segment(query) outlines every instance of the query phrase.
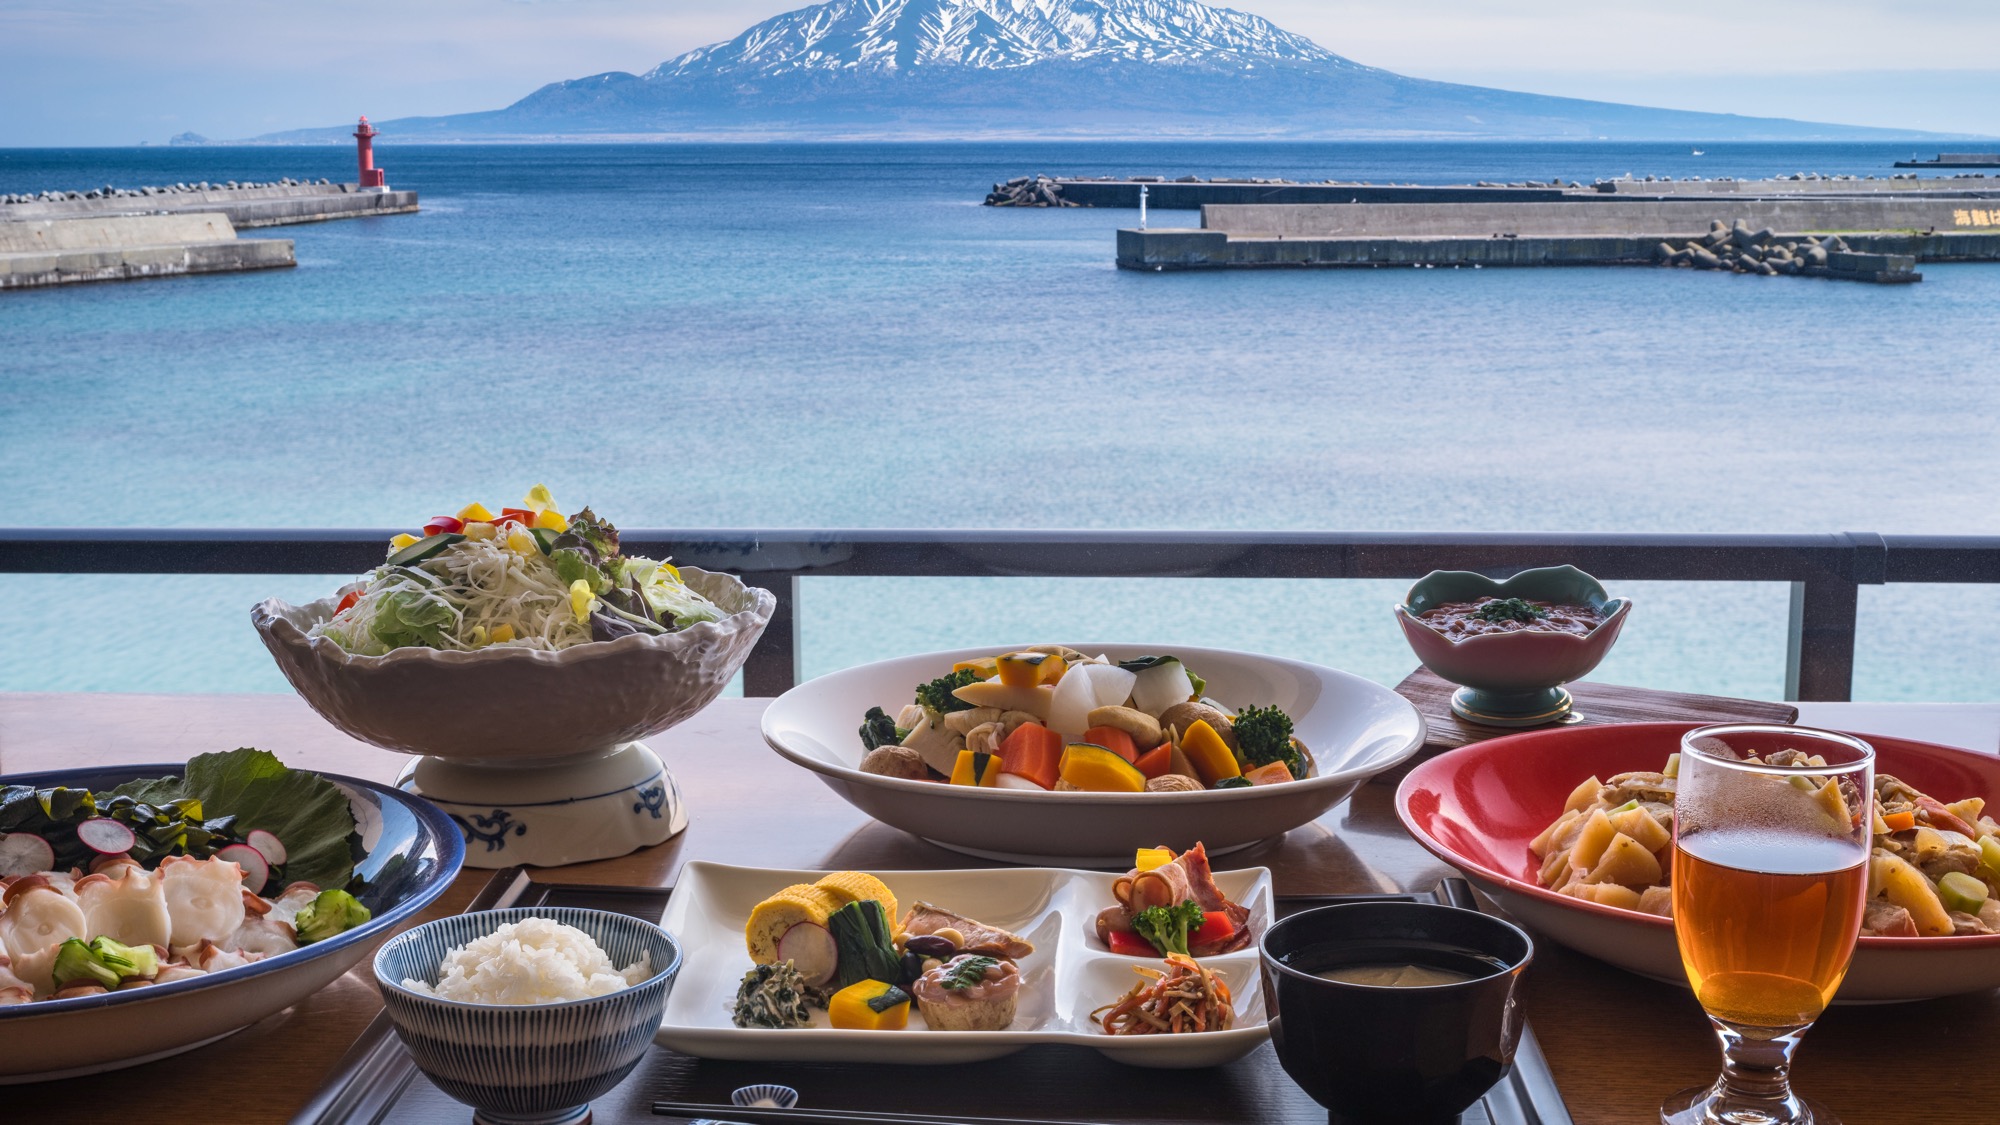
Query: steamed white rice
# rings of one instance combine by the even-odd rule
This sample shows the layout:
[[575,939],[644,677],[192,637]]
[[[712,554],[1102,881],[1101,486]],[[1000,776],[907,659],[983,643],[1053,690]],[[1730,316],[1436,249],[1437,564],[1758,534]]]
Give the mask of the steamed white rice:
[[649,956],[620,971],[599,945],[584,931],[549,919],[529,918],[501,925],[495,932],[450,950],[441,962],[437,986],[412,978],[402,982],[407,989],[449,1000],[485,1004],[528,1005],[589,999],[630,987],[652,976]]

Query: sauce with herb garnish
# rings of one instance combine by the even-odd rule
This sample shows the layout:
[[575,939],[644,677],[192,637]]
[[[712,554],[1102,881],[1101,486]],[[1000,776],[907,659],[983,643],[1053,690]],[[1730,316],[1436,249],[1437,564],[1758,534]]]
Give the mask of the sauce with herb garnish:
[[1466,602],[1445,603],[1416,616],[1419,620],[1450,639],[1497,633],[1526,631],[1566,633],[1579,636],[1586,635],[1605,621],[1606,615],[1590,606],[1557,604],[1516,598],[1502,599],[1488,597]]

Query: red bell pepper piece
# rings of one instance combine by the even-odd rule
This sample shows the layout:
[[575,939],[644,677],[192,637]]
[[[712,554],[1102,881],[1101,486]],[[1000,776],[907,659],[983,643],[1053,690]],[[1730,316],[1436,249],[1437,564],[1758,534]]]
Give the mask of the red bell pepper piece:
[[462,533],[464,529],[464,522],[455,516],[441,515],[432,518],[422,527],[426,537],[450,533]]
[[361,593],[357,590],[348,592],[337,605],[336,615],[345,611],[357,604]]
[[1109,948],[1113,954],[1150,958],[1156,958],[1161,955],[1151,942],[1134,931],[1114,931],[1109,932]]
[[1204,913],[1204,920],[1202,926],[1188,934],[1188,940],[1191,948],[1202,945],[1226,941],[1235,933],[1235,926],[1225,911],[1209,911]]

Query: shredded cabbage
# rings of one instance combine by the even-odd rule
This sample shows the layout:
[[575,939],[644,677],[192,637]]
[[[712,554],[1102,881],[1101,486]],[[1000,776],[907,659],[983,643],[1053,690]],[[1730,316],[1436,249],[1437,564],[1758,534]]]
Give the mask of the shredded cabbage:
[[[558,651],[593,640],[591,625],[573,610],[570,585],[549,558],[537,552],[521,553],[506,547],[503,541],[466,539],[411,567],[381,566],[366,581],[355,604],[309,631],[310,636],[324,636],[354,655],[382,655],[397,648],[419,646],[449,651],[470,651],[497,646]],[[718,619],[722,613],[699,594],[684,586],[671,566],[633,558],[626,565],[645,564],[643,585],[648,601],[664,612],[673,611],[679,624]],[[510,628],[511,640],[493,640]]]

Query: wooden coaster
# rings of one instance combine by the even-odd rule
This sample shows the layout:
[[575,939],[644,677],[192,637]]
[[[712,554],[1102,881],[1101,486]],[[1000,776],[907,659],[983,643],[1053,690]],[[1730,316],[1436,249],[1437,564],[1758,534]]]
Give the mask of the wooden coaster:
[[[1724,723],[1728,722],[1795,723],[1799,713],[1793,704],[1747,700],[1587,682],[1566,685],[1575,700],[1575,712],[1581,716],[1556,725],[1587,725],[1648,722]],[[1487,727],[1465,722],[1451,712],[1450,699],[1457,686],[1420,667],[1395,689],[1417,707],[1428,727],[1427,747],[1434,751],[1455,748],[1486,739],[1521,733],[1523,729]]]

